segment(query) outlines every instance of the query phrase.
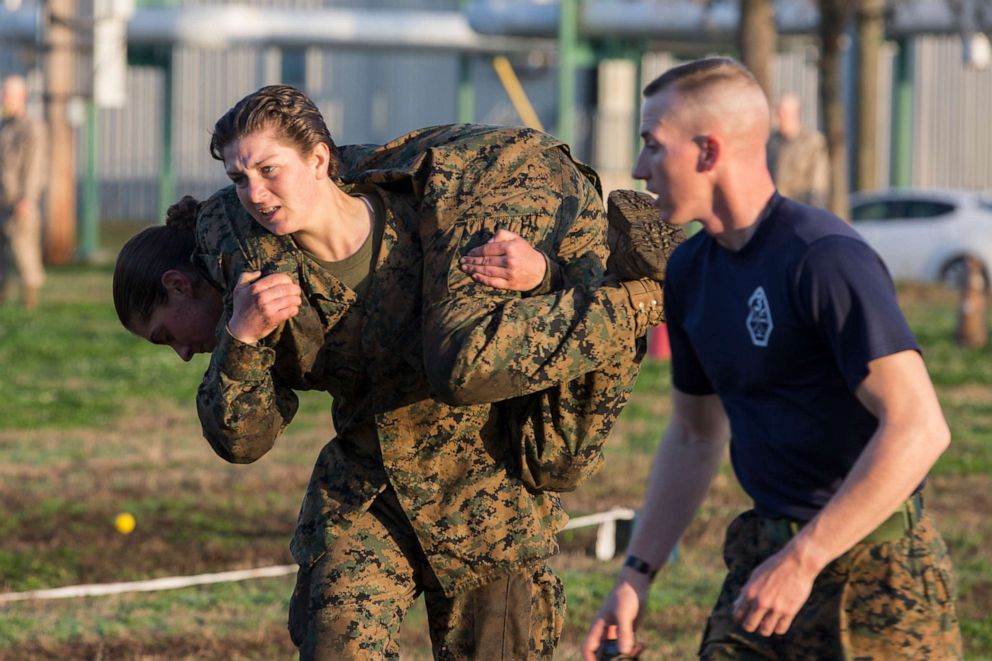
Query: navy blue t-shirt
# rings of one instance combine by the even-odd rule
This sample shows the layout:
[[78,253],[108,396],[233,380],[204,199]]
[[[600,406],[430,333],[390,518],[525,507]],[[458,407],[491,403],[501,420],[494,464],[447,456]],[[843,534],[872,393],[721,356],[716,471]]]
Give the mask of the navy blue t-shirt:
[[897,304],[894,285],[880,258],[849,225],[827,212],[774,195],[751,240],[738,252],[727,250],[702,231],[676,249],[667,268],[665,306],[672,351],[673,385],[689,395],[718,394],[732,425],[731,457],[735,473],[761,515],[809,520],[831,499],[879,424],[853,393],[868,373],[869,361],[908,349],[920,350]]

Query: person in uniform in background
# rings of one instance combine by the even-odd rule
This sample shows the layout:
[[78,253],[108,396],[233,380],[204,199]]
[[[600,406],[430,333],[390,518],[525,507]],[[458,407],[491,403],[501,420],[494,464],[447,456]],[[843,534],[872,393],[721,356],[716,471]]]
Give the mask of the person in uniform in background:
[[777,127],[768,141],[767,155],[768,167],[779,193],[783,196],[810,205],[820,207],[826,206],[829,192],[829,164],[826,139],[820,132],[802,125],[800,99],[795,93],[790,92],[782,95],[776,107]]
[[881,260],[849,225],[826,211],[795,202],[777,193],[764,160],[771,113],[762,89],[744,66],[730,58],[709,58],[672,68],[645,88],[641,116],[642,149],[633,174],[658,196],[659,222],[678,226],[698,220],[704,229],[677,248],[668,264],[664,301],[671,344],[673,413],[655,456],[644,500],[619,578],[590,627],[582,652],[591,661],[616,627],[620,653],[636,653],[635,630],[642,623],[650,585],[698,509],[729,445],[734,472],[755,506],[729,524],[724,549],[728,573],[698,650],[702,659],[945,659],[961,657],[961,640],[953,602],[953,581],[947,550],[923,506],[920,493],[928,472],[951,438],[916,341],[897,304],[895,288]]
[[[319,455],[291,548],[301,567],[291,607],[290,630],[303,658],[395,658],[399,625],[416,595],[424,593],[436,658],[550,658],[564,622],[562,585],[546,565],[565,517],[555,492],[571,488],[600,463],[601,447],[635,380],[647,328],[661,321],[660,283],[642,278],[603,285],[606,229],[596,175],[571,159],[564,145],[535,131],[464,126],[426,128],[381,147],[335,147],[316,108],[300,91],[276,85],[247,96],[217,122],[211,149],[235,183],[195,209],[199,269],[180,258],[194,247],[176,212],[168,227],[148,230],[123,249],[115,273],[115,302],[123,325],[152,342],[170,345],[186,360],[197,351],[213,352],[197,401],[204,434],[220,457],[250,463],[265,454],[296,411],[295,388],[331,392],[336,436]],[[162,252],[167,232],[176,232],[177,251],[153,264],[148,253]]]
[[11,255],[19,273],[22,290],[21,303],[30,310],[37,306],[39,293],[45,278],[41,250],[41,218],[39,204],[45,181],[46,140],[43,125],[27,115],[27,84],[23,77],[11,74],[2,81],[2,118],[0,122],[0,303],[6,298],[10,270],[8,260]]

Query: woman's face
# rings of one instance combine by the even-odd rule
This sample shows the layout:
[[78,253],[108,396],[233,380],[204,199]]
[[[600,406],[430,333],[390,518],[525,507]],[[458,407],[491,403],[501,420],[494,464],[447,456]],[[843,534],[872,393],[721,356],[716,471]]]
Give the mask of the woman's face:
[[198,286],[184,272],[172,270],[165,273],[162,278],[168,297],[165,303],[156,306],[147,320],[132,323],[131,330],[137,335],[155,344],[170,346],[182,360],[189,361],[196,353],[210,353],[216,345],[215,330],[223,310],[221,294],[208,285],[202,283]]
[[321,192],[326,190],[329,150],[322,142],[309,154],[303,155],[293,146],[280,139],[274,129],[267,128],[233,141],[223,151],[225,168],[229,177],[235,185],[240,202],[253,218],[264,227],[276,235],[286,235],[308,229]]

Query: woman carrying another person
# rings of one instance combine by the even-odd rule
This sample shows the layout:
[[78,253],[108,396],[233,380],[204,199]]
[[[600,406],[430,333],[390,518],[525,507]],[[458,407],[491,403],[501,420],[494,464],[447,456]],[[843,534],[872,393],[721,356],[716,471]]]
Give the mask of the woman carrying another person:
[[[395,658],[399,626],[413,599],[423,591],[436,658],[549,658],[561,631],[564,599],[559,581],[546,565],[565,517],[554,491],[567,489],[598,466],[603,442],[633,387],[648,325],[660,322],[660,288],[651,280],[602,285],[606,229],[595,175],[571,159],[565,146],[536,131],[460,126],[423,129],[382,147],[336,148],[314,103],[292,87],[271,85],[244,98],[216,123],[211,148],[234,183],[202,204],[175,210],[168,227],[145,230],[124,247],[115,270],[115,305],[124,326],[152,342],[171,345],[185,360],[197,351],[213,352],[196,400],[205,437],[220,456],[232,462],[252,462],[267,452],[297,409],[295,390],[320,389],[332,394],[335,437],[318,456],[291,547],[300,570],[290,609],[290,632],[303,658]],[[180,220],[196,209],[196,240]],[[465,255],[478,255],[483,267],[460,266]],[[517,290],[492,289],[483,280]]]

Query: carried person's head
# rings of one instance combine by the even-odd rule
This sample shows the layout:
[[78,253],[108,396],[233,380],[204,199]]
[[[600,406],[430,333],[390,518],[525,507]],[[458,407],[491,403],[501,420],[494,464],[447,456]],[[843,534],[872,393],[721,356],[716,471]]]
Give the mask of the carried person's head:
[[742,64],[730,58],[716,57],[693,61],[670,69],[646,86],[642,105],[640,130],[644,145],[634,168],[633,177],[647,181],[647,189],[659,195],[657,204],[665,221],[680,225],[705,216],[712,209],[715,189],[724,184],[727,176],[739,176],[742,167],[764,167],[765,150],[770,128],[770,113],[766,96],[754,77]]
[[308,221],[319,198],[337,177],[340,166],[336,147],[319,110],[310,98],[295,88],[285,85],[273,85],[264,87],[240,100],[215,123],[209,151],[214,158],[223,162],[229,177],[235,185],[242,205],[257,222],[277,235],[286,235],[297,231]]
[[201,274],[191,261],[196,245],[194,230],[199,203],[187,195],[169,209],[166,225],[148,227],[129,239],[118,255],[113,276],[113,298],[119,321],[131,332],[153,343],[172,347],[183,360],[189,361],[195,353],[209,353],[216,344],[215,330],[223,310],[221,293]]

